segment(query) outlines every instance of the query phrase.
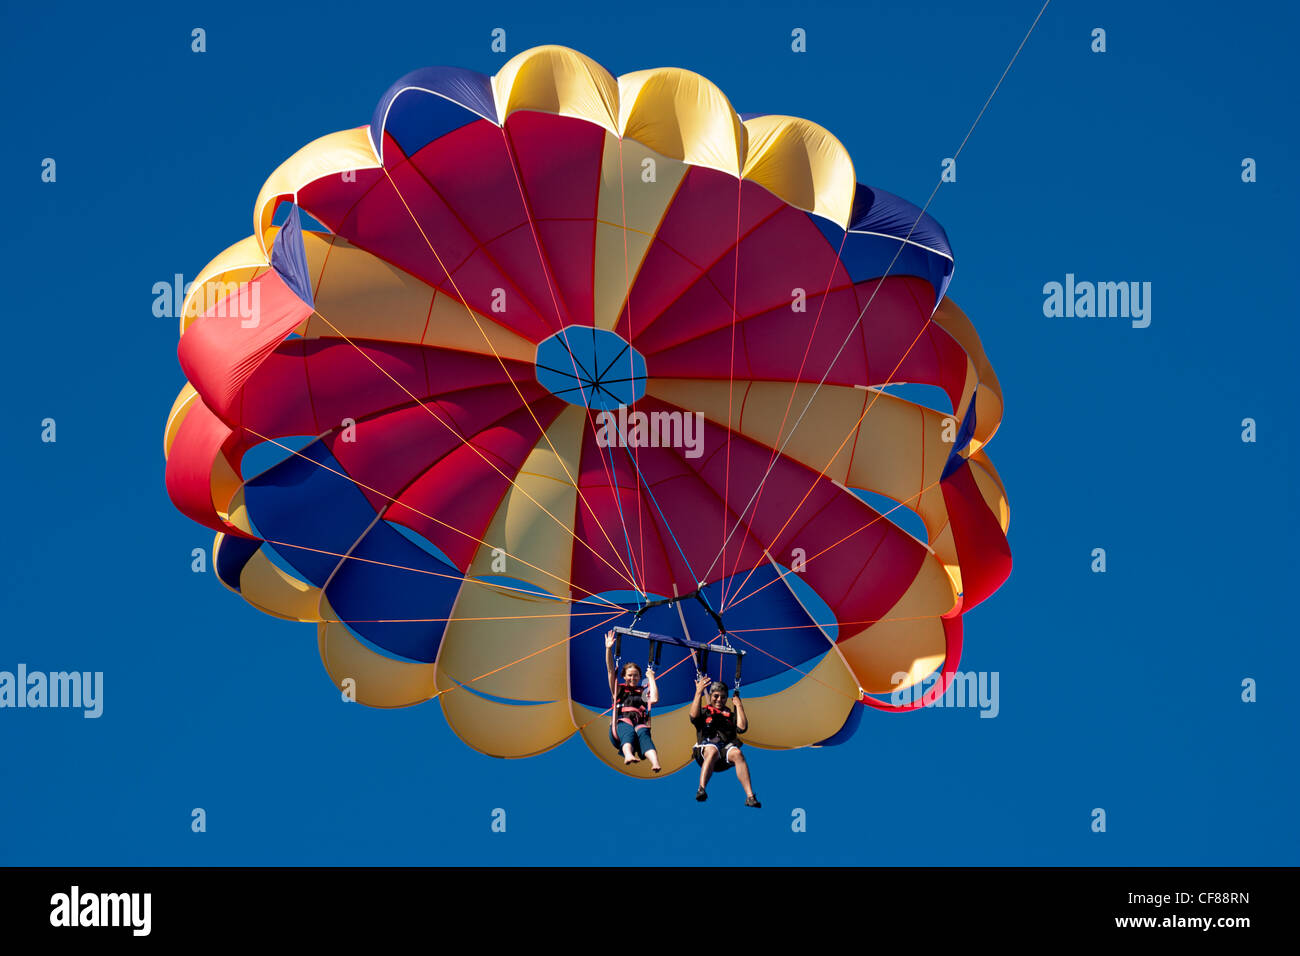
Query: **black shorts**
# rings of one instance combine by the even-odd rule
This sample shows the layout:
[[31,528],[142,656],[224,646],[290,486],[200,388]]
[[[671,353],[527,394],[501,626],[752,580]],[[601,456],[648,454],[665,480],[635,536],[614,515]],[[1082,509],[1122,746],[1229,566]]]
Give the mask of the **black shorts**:
[[727,759],[731,751],[741,749],[741,744],[737,742],[725,742],[720,739],[711,739],[696,744],[693,749],[692,755],[697,765],[703,766],[703,748],[707,746],[716,746],[720,759],[714,762],[714,771],[717,772],[729,769],[733,766]]

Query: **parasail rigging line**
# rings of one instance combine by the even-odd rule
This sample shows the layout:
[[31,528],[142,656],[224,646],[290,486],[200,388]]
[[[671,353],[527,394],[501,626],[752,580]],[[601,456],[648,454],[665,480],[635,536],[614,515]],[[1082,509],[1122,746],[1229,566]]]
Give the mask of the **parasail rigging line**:
[[[726,534],[729,509],[730,471],[734,392],[735,348],[738,302],[738,286],[741,237],[741,216],[743,176],[737,176],[735,236],[734,243],[733,293],[731,298],[730,346],[728,384],[728,404],[723,492],[723,505],[720,526],[723,537],[721,552],[725,554],[728,538]],[[724,573],[722,578],[720,602],[725,607],[727,595],[724,559]]]
[[[941,484],[941,479],[930,483],[883,513],[879,513],[868,522],[812,555],[804,559],[805,566],[814,559],[827,553],[833,549],[841,545],[855,535],[866,530],[878,521],[885,519],[895,511],[904,506],[904,502],[909,501],[915,498],[919,499],[925,492]],[[729,605],[728,609],[733,608],[756,595],[770,585],[781,579],[778,577],[766,582],[744,597],[739,597]],[[741,594],[745,583],[749,580],[748,575],[734,594]],[[939,528],[935,536],[942,534],[943,528]]]
[[[839,621],[833,619],[827,622],[809,621],[812,625],[821,628],[833,626],[840,628],[859,625],[868,625],[880,623],[939,619],[943,615],[921,615],[890,617],[852,621]],[[809,624],[800,624],[771,627],[731,629],[730,634],[763,633],[787,630],[800,630],[808,628]]]
[[[456,295],[479,331],[488,347],[506,374],[507,379],[515,390],[520,400],[521,405],[525,408],[537,427],[543,439],[550,448],[570,482],[574,486],[578,497],[591,514],[594,522],[613,552],[617,557],[618,551],[600,523],[595,517],[595,513],[586,499],[579,481],[572,475],[564,458],[553,445],[548,434],[537,419],[530,405],[524,398],[514,378],[506,368],[504,361],[487,335],[477,317],[465,298],[461,293],[454,279],[428,237],[422,225],[412,210],[386,168],[382,169],[395,194],[407,212],[431,252],[446,276]],[[624,565],[624,572],[619,572],[601,555],[587,543],[583,542],[589,549],[635,590],[641,590],[633,580],[634,574],[629,566]],[[551,515],[575,540],[579,540],[572,530],[563,522]],[[456,435],[461,441],[478,451],[478,449],[461,436]],[[532,498],[511,480],[511,484],[527,497]],[[540,508],[543,507],[534,500],[534,504]],[[488,459],[479,452],[486,462]]]
[[[703,583],[696,578],[694,570],[681,546],[653,492],[640,469],[633,451],[625,446],[625,450],[631,459],[638,478],[638,488],[644,486],[647,494],[659,515],[664,527],[668,532],[681,557],[692,577],[693,582],[698,585]],[[642,600],[648,600],[644,595]]]
[[[565,326],[559,304],[551,269],[544,254],[537,228],[518,168],[515,154],[503,124],[501,130],[503,143],[516,183],[522,208],[528,221],[540,265],[549,290],[556,316],[560,341],[571,358],[575,377],[580,383],[579,364],[568,344],[568,329],[574,326]],[[635,559],[633,555],[626,521],[617,492],[615,497],[627,551],[627,565],[629,574],[633,579],[637,578]],[[582,393],[586,414],[593,438],[598,434],[594,416],[584,389]],[[617,485],[603,455],[600,458],[610,489],[616,489]],[[632,586],[644,596],[644,567],[640,579]],[[607,542],[614,548],[613,542],[606,536]]]
[[[556,523],[577,542],[579,541],[616,574],[635,589],[635,584],[627,577],[610,563],[588,543],[580,540],[570,527],[553,514],[519,485],[475,444],[471,442],[458,432],[456,428],[444,421],[425,402],[420,399],[378,363],[358,345],[317,310],[312,313],[319,317],[341,338],[354,348],[368,361],[395,384],[432,417],[450,431],[462,444],[471,449],[487,464],[503,478],[507,481],[510,486],[524,496]],[[518,386],[507,372],[511,382],[518,392]],[[581,490],[575,482],[575,487],[581,499]],[[530,416],[532,416],[532,411],[525,401],[524,406],[529,409]],[[404,504],[403,507],[410,507]],[[502,364],[504,370],[504,362]],[[561,457],[557,454],[557,458]]]
[[448,674],[447,676],[453,681],[453,685],[432,695],[429,699],[435,699],[455,689],[459,686],[467,687],[477,681],[501,672],[548,651],[565,644],[582,635],[598,628],[617,617],[622,613],[626,613],[626,609],[620,608],[619,613],[606,616],[603,620],[584,629],[527,654],[466,681],[461,681]]
[[[777,532],[773,537],[773,540],[778,540],[812,494],[817,487],[818,482],[825,477],[826,473],[838,457],[840,453],[848,443],[850,439],[856,436],[860,425],[876,402],[882,392],[878,391],[873,391],[870,398],[865,404],[863,410],[858,416],[854,423],[850,426],[849,430],[819,472],[816,480],[809,485],[808,489]],[[889,380],[892,381],[893,377],[921,338],[932,322],[932,316],[925,322],[889,375]],[[749,571],[745,578],[741,583],[740,588],[742,589],[749,579],[759,566],[756,564],[754,568]],[[760,482],[759,488],[760,490],[771,473],[771,466]],[[806,412],[816,394],[816,389],[812,397],[810,396],[808,405],[806,405],[804,411]],[[884,278],[883,275],[876,283],[877,290]],[[792,427],[790,436],[787,436],[787,445],[789,440],[793,435],[794,427]],[[825,380],[824,376],[822,382],[818,384],[818,391]],[[797,420],[795,426],[796,428],[800,420]],[[974,399],[974,393],[972,393],[972,402]],[[908,289],[910,296],[912,290]],[[784,451],[784,446],[779,450]],[[834,366],[834,360],[830,365]],[[868,306],[871,304],[869,299]],[[891,509],[891,512],[897,509]],[[873,522],[878,519],[873,519]]]
[[[824,384],[832,369],[835,365],[852,335],[861,323],[863,318],[873,302],[885,278],[889,275],[901,254],[903,249],[933,201],[943,183],[942,174],[901,243],[898,249],[883,275],[876,279],[873,290],[866,304],[862,309],[857,319],[849,330],[835,355],[829,363],[826,371],[791,428],[790,434],[779,448],[778,453],[783,452],[788,445],[791,437],[803,419],[815,399],[817,393]],[[1045,2],[1024,36],[1012,57],[961,142],[953,157],[955,160],[967,143],[981,119],[1028,40],[1042,16],[1050,4],[1051,0],[1045,0]],[[888,377],[887,381],[891,381],[912,349],[933,320],[933,309],[910,346]],[[775,455],[750,501],[741,512],[742,520],[757,496],[758,492],[771,474],[775,461]],[[874,404],[876,397],[879,393],[875,394],[859,419],[859,423]],[[846,442],[850,436],[846,436],[845,440],[836,451],[836,456]],[[720,558],[725,551],[726,541],[718,556]],[[825,470],[831,466],[829,462],[820,475],[825,475]],[[715,557],[714,562],[710,565],[709,572],[719,558]],[[807,494],[796,510],[807,500]],[[851,434],[856,433],[856,423]],[[833,455],[830,462],[835,461]],[[735,527],[732,532],[734,535]]]
[[[623,138],[619,136],[619,171],[622,226],[621,232],[625,270],[624,303],[627,314],[627,346],[625,350],[628,355],[630,380],[635,380],[635,367],[631,346],[634,336],[632,309],[632,284],[629,259],[626,197],[626,175],[623,158]],[[644,524],[644,504],[642,500],[640,479],[636,484],[637,494],[637,518],[639,549],[643,573],[646,567]],[[632,448],[633,460],[639,474],[639,448]]]
[[[398,503],[397,499],[356,479],[352,476],[333,468],[279,442],[274,439],[269,438],[246,426],[240,426],[245,430],[259,438],[286,450],[292,454],[305,460],[350,482],[357,487],[364,489],[393,503]],[[565,585],[576,589],[594,597],[598,597],[595,593],[587,590],[555,574],[535,565],[520,557],[512,555],[502,549],[503,554]],[[461,529],[455,527],[450,524],[425,513],[410,505],[402,504],[405,508],[426,519],[449,529],[466,537],[485,547],[491,547],[487,542]],[[286,545],[305,550],[318,550],[298,545]],[[369,560],[354,557],[353,560]],[[346,555],[338,555],[342,557],[351,557]],[[562,598],[555,598],[559,600],[567,600]],[[468,577],[464,580],[473,580]],[[409,570],[421,570],[419,569],[405,569]],[[320,552],[327,554],[331,552]]]
[[[819,304],[817,312],[799,368],[791,384],[791,391],[777,435],[777,443],[781,439],[805,367],[823,314],[846,241],[849,233],[845,230],[831,267]],[[730,572],[726,571],[724,558],[724,578],[728,578],[738,572],[741,551],[738,551],[737,558]],[[771,452],[768,465],[770,469],[779,453],[774,446]],[[758,493],[760,502],[765,482],[760,482]],[[757,513],[758,500],[753,506]],[[725,593],[723,600],[724,607],[727,602]],[[744,516],[739,516],[736,521],[742,521]],[[728,430],[731,425],[729,412]]]
[[[262,540],[277,547],[290,548],[358,562],[467,583],[472,583],[498,590],[503,590],[566,605],[587,604],[604,609],[601,613],[613,608],[626,609],[596,594],[590,595],[602,603],[595,603],[582,599],[563,598],[548,593],[540,594],[534,590],[514,587],[465,575],[454,575],[427,569],[410,567],[350,554],[341,554],[336,552],[268,538]],[[416,620],[435,620],[433,619],[412,619]]]
[[840,695],[856,701],[861,701],[861,695],[851,695],[839,688],[825,682],[816,677],[810,671],[805,671],[794,665],[788,663],[761,647],[736,635],[736,639],[742,643],[788,668]]

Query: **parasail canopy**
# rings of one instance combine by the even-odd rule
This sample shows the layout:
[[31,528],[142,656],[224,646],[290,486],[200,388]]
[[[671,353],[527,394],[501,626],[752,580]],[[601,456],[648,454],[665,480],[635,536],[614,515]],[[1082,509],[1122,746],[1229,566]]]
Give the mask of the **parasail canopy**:
[[[452,729],[471,747],[502,758],[539,754],[579,732],[602,761],[635,777],[649,770],[616,760],[605,739],[609,701],[602,636],[611,626],[636,627],[686,642],[663,647],[654,735],[669,771],[689,761],[690,644],[718,641],[720,621],[744,660],[750,742],[773,749],[844,742],[858,725],[863,705],[903,710],[941,694],[960,658],[962,614],[999,587],[1010,571],[1006,491],[984,450],[1001,420],[1002,393],[971,322],[946,296],[954,257],[941,226],[908,201],[858,183],[847,151],[829,131],[794,116],[739,116],[721,90],[699,75],[673,67],[613,76],[580,52],[548,45],[518,54],[494,77],[442,66],[403,76],[381,99],[368,126],[327,135],[303,147],[272,173],[255,201],[253,234],[217,256],[190,287],[182,317],[179,359],[188,380],[166,422],[167,490],[182,513],[218,531],[215,564],[221,582],[267,614],[314,624],[328,675],[371,707],[403,707],[437,698]],[[880,697],[938,673],[944,675],[923,701],[901,705]],[[709,667],[726,680],[721,653]]]

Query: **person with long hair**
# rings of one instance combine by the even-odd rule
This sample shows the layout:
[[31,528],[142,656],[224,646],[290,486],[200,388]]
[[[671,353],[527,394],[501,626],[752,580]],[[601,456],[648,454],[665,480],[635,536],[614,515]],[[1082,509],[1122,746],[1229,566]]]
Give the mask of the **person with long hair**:
[[612,702],[610,736],[611,742],[623,755],[625,765],[639,762],[643,757],[648,760],[654,773],[661,772],[661,766],[650,732],[651,707],[658,702],[658,692],[652,667],[646,670],[646,686],[642,686],[641,668],[634,661],[623,664],[616,676],[613,649],[615,634],[612,630],[605,635],[605,655]]

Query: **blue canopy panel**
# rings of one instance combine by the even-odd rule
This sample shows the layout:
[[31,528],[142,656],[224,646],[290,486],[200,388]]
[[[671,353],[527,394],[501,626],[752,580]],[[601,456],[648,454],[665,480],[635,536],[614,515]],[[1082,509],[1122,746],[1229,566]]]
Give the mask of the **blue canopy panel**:
[[538,382],[559,398],[574,405],[605,410],[632,405],[645,394],[646,364],[644,357],[620,335],[608,330],[576,325],[566,327],[538,344],[536,352],[535,372]]
[[377,154],[382,157],[382,137],[385,132],[394,138],[406,156],[410,156],[443,135],[481,119],[496,123],[496,107],[489,77],[474,71],[451,67],[429,67],[409,73],[390,87],[376,106],[370,126],[370,135]]
[[927,280],[935,291],[934,306],[942,300],[952,276],[953,262],[946,235],[938,223],[914,205],[891,194],[858,184],[856,188],[853,215],[847,235],[838,225],[820,216],[807,214],[833,249],[840,250],[840,258],[854,284],[888,275],[892,276],[911,275]]
[[951,277],[953,264],[951,260],[918,245],[914,241],[901,242],[901,238],[855,232],[850,232],[846,238],[843,230],[828,220],[809,214],[810,219],[816,224],[833,250],[840,250],[840,259],[855,285],[885,276],[916,276],[929,282],[935,291],[934,307],[941,301]]
[[978,392],[978,386],[970,399],[968,408],[953,444],[941,475],[941,481],[946,479],[967,460],[959,453],[968,447],[974,435],[976,426],[976,412]]
[[352,481],[344,476],[344,469],[321,441],[317,440],[246,483],[244,487],[245,501],[252,528],[303,580],[322,588],[339,562],[375,519],[375,509]]
[[462,577],[458,570],[430,554],[385,521],[376,521],[376,510],[351,480],[341,476],[342,467],[319,440],[245,484],[245,500],[254,529],[286,564],[310,583],[323,588],[331,607],[354,635],[383,652],[414,661],[434,662]]
[[240,576],[244,567],[262,545],[261,541],[229,535],[225,535],[217,552],[214,564],[217,575],[225,585],[238,592],[240,589]]
[[900,239],[907,237],[913,242],[933,250],[951,263],[953,255],[946,233],[938,222],[914,204],[898,196],[858,183],[855,188],[853,211],[849,227],[850,232],[870,232],[894,236]]
[[[827,652],[829,642],[788,588],[778,583],[724,613],[725,626],[738,632],[730,644],[744,653],[743,684],[750,684],[787,672],[787,665],[799,666]],[[573,637],[570,647],[570,685],[573,699],[593,710],[609,707],[609,691],[604,659],[603,632],[614,625],[707,643],[718,634],[713,619],[695,597],[687,597],[675,603],[652,608],[633,624],[633,607],[603,628]],[[657,678],[661,708],[688,704],[694,696],[695,665],[687,648],[666,644],[661,652]],[[736,659],[732,655],[710,654],[707,671],[711,678],[733,685]],[[648,641],[624,637],[621,649],[623,662],[635,661],[644,669],[648,654]],[[767,566],[754,571],[745,590],[754,591],[778,577],[777,569]],[[716,582],[701,589],[712,607],[719,608],[723,582]],[[571,634],[590,626],[586,617],[571,620]],[[742,572],[725,582],[733,592],[749,572]]]
[[434,662],[462,581],[461,573],[423,551],[387,523],[380,521],[364,536],[327,585],[325,595],[336,614],[352,632],[383,651],[411,661]]
[[288,287],[307,305],[314,307],[310,276],[302,234],[299,207],[294,203],[287,218],[274,240],[271,252],[271,265]]

